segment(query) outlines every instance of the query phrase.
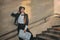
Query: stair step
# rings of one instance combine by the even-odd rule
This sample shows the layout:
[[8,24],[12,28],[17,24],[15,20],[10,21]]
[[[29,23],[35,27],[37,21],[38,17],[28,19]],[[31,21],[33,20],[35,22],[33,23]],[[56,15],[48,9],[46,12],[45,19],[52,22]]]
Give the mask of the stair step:
[[47,36],[48,36],[56,40],[59,40],[60,38],[60,36],[58,36],[54,34],[48,33],[44,33],[46,34],[41,34]]
[[48,36],[41,34],[37,34],[36,37],[44,40],[56,40],[54,39],[49,36]]
[[55,30],[53,28],[49,28],[46,30]]
[[56,28],[52,27],[54,28],[49,28],[46,30],[53,30],[60,31],[60,27],[58,28]]
[[60,25],[54,25],[56,26],[51,26],[54,27],[60,27]]
[[56,31],[50,30],[49,31],[45,31],[41,33],[44,35],[47,35],[53,37],[57,39],[60,39],[60,31]]
[[60,27],[51,27],[54,28],[60,28]]
[[54,27],[53,26],[54,30],[59,30],[60,32],[60,27]]
[[35,37],[33,37],[33,40],[39,40],[39,38]]
[[51,36],[58,38],[60,38],[60,35],[59,34],[55,34],[50,32],[47,32],[43,33],[43,34]]
[[48,32],[51,32],[56,34],[60,34],[60,31],[54,30],[48,30]]
[[52,30],[47,30],[49,31],[44,31],[41,33],[46,33],[47,32],[51,33],[58,34],[60,35],[60,31]]

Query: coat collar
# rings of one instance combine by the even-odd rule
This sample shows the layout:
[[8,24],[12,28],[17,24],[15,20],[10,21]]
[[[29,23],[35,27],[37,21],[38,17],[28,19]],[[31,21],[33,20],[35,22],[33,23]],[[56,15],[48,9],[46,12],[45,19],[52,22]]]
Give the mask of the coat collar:
[[[20,15],[22,13],[17,13]],[[25,12],[24,15],[26,14]]]
[[[24,15],[24,19],[26,15],[26,14],[25,12]],[[18,13],[18,17],[20,14],[22,13]]]

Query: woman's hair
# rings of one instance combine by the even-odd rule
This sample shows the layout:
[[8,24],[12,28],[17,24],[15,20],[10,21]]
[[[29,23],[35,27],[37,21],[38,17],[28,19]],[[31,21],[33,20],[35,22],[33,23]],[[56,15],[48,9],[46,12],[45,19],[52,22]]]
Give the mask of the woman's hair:
[[21,6],[20,5],[19,10],[20,12],[22,8],[25,10],[25,7]]

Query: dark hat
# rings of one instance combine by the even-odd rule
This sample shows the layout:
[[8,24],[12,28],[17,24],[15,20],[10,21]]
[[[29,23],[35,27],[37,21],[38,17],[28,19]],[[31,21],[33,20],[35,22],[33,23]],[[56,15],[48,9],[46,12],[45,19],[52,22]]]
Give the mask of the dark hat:
[[23,8],[25,11],[25,7],[21,6],[20,5],[19,10],[21,10]]

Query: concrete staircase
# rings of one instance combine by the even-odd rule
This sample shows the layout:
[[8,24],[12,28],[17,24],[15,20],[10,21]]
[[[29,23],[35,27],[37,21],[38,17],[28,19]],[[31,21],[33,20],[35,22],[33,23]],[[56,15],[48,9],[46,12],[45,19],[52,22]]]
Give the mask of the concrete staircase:
[[[34,36],[34,40],[60,40],[60,30],[56,28],[60,28],[60,25],[56,25],[58,26],[52,26],[52,28],[48,28],[47,31],[43,31],[42,33],[38,34],[37,33],[35,38]],[[18,37],[19,36],[16,36],[10,39],[6,39],[9,40],[19,40]]]
[[42,31],[42,33],[38,34],[36,34],[36,40],[60,40],[60,16],[57,16],[55,15],[51,17],[53,19],[50,20],[51,28],[47,28],[47,30],[46,31]]
[[[41,34],[37,34],[36,36],[37,40],[42,40],[40,39],[45,40],[60,40],[60,30],[59,31],[60,28],[60,25],[58,25],[51,28],[48,28],[47,31],[43,31]],[[58,28],[59,28],[58,30],[57,28]]]
[[[48,21],[46,23],[43,17],[43,21],[41,22],[41,21],[39,21],[36,23],[34,22],[36,24],[30,25],[33,26],[34,25],[34,27],[32,29],[30,29],[34,36],[34,40],[60,40],[60,25],[59,25],[60,18],[55,17],[55,20],[53,16],[52,19],[49,18],[47,19]],[[19,40],[17,35],[17,30],[16,29],[10,32],[9,32],[7,34],[2,35],[2,37],[0,37],[0,40]],[[55,26],[52,26],[47,24],[51,24],[52,20],[54,20],[54,22],[55,22],[53,25]],[[56,21],[56,18],[57,18],[57,21]],[[13,32],[11,33],[11,32]],[[49,19],[49,20],[48,20]],[[40,22],[41,22],[41,23]],[[43,22],[43,23],[42,22]],[[50,22],[50,23],[49,22]],[[41,24],[42,23],[42,24]],[[56,23],[56,24],[55,23]],[[55,24],[55,25],[54,24]],[[35,26],[36,26],[36,27]],[[41,30],[42,29],[42,30]],[[8,34],[8,35],[7,35]]]

